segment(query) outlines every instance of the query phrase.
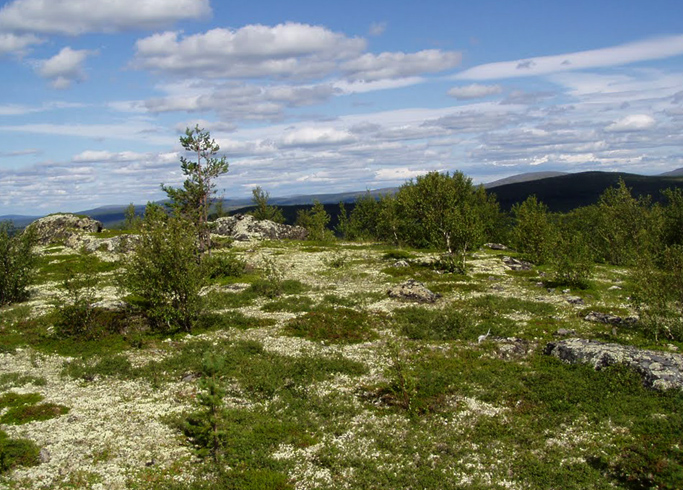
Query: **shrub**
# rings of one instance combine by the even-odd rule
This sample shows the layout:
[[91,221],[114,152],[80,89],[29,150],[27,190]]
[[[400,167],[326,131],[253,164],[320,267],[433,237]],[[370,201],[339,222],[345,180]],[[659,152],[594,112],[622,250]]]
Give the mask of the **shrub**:
[[175,217],[168,217],[160,207],[155,205],[148,205],[141,230],[140,239],[131,257],[126,261],[123,273],[120,277],[120,285],[134,296],[131,302],[140,306],[154,328],[163,331],[178,329],[190,332],[203,308],[202,297],[198,294],[206,281],[205,269],[200,262],[197,243],[197,235],[191,222]]
[[307,239],[317,241],[328,241],[334,238],[334,234],[326,227],[330,221],[331,217],[325,210],[322,204],[316,200],[312,208],[299,210],[297,214],[296,224],[306,229],[309,234]]
[[291,321],[286,325],[285,329],[290,335],[302,337],[316,341],[328,341],[334,343],[357,343],[378,338],[372,327],[371,317],[367,312],[344,308],[333,308],[325,307],[308,313]]
[[247,267],[246,262],[231,254],[224,254],[218,255],[214,254],[214,255],[203,257],[203,264],[209,278],[214,279],[226,277],[240,277],[245,274]]
[[547,262],[550,258],[557,239],[557,232],[550,218],[547,206],[541,202],[537,200],[536,196],[530,196],[523,203],[514,205],[512,209],[512,213],[515,219],[515,226],[512,232],[513,243],[517,250],[533,263],[540,264]]
[[592,253],[583,235],[574,233],[572,234],[563,233],[558,240],[552,254],[551,262],[555,267],[554,279],[556,283],[584,289],[588,287],[592,275],[594,263]]
[[83,254],[81,260],[82,267],[78,267],[85,272],[77,273],[75,268],[67,267],[66,277],[61,285],[66,294],[66,302],[58,303],[56,310],[57,319],[55,323],[55,330],[59,337],[76,337],[86,339],[92,339],[98,337],[100,333],[96,316],[97,312],[94,306],[97,282],[97,278],[91,265],[94,259],[91,255]]
[[18,466],[34,466],[40,463],[39,455],[40,450],[36,444],[29,440],[25,439],[14,439],[9,437],[4,431],[0,431],[0,475]]
[[474,329],[474,323],[468,314],[453,308],[448,310],[433,310],[417,307],[409,307],[396,310],[394,314],[394,319],[404,335],[413,340],[451,340],[476,337],[477,335]]
[[281,208],[276,207],[268,204],[269,193],[265,191],[259,186],[252,189],[252,201],[255,207],[256,208],[248,213],[258,220],[268,220],[277,223],[284,223],[285,221]]
[[25,300],[29,296],[28,287],[32,282],[36,258],[32,251],[35,240],[34,236],[31,232],[17,233],[11,222],[1,222],[0,227],[0,306],[14,302]]

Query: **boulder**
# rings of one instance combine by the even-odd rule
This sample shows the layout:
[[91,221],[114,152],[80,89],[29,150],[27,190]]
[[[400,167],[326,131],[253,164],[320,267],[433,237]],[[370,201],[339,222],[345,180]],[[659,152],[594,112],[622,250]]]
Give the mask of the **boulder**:
[[71,237],[75,235],[81,235],[84,233],[98,233],[102,231],[103,227],[101,222],[88,217],[65,213],[50,215],[32,222],[26,229],[34,233],[38,243],[42,245],[47,245],[51,243],[60,242],[64,243]]
[[576,338],[572,338],[555,342],[551,342],[546,345],[544,353],[555,357],[571,364],[583,363],[589,364],[596,370],[616,364],[625,364],[639,373],[646,387],[660,390],[673,389],[683,389],[683,355],[666,352],[641,349],[635,347]]
[[415,280],[411,279],[406,282],[389,289],[387,293],[390,297],[424,303],[433,303],[442,296],[432,292],[421,283]]
[[518,271],[521,270],[531,270],[534,266],[529,262],[513,258],[505,255],[502,259],[506,266],[512,270]]
[[76,250],[84,250],[88,252],[94,252],[99,251],[113,253],[126,253],[132,251],[141,238],[137,235],[124,234],[108,238],[100,238],[81,233],[75,233],[65,240],[65,245]]
[[586,321],[597,323],[602,323],[612,325],[632,325],[636,323],[638,319],[635,317],[629,317],[623,318],[618,316],[600,312],[590,311],[584,318],[585,322]]
[[303,227],[281,224],[266,220],[258,220],[250,215],[239,214],[232,216],[219,218],[213,222],[213,226],[212,233],[217,235],[230,237],[237,241],[274,240],[288,239],[303,240],[308,236],[307,230]]
[[492,250],[508,250],[508,247],[502,244],[496,243],[488,243],[484,244],[484,246]]

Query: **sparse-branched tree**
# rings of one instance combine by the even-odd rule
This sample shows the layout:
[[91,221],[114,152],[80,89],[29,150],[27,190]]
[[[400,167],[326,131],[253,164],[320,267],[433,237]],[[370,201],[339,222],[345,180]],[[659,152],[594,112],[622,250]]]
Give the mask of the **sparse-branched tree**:
[[269,193],[265,191],[259,186],[252,189],[252,201],[255,206],[255,209],[249,213],[255,218],[259,220],[267,220],[279,223],[284,223],[284,217],[281,210],[277,207],[268,204]]
[[347,234],[346,238],[353,240],[374,240],[378,239],[378,226],[379,204],[376,198],[369,192],[356,199],[354,208],[350,214]]
[[138,231],[142,221],[140,216],[136,215],[135,205],[131,202],[127,207],[124,213],[124,230],[134,231]]
[[187,128],[184,137],[180,137],[180,143],[186,151],[195,155],[196,161],[180,156],[182,173],[187,177],[181,189],[163,185],[161,186],[171,200],[171,204],[176,214],[194,223],[198,234],[200,250],[205,251],[209,249],[210,243],[210,231],[208,225],[209,210],[216,186],[215,180],[228,171],[228,164],[225,157],[217,158],[216,156],[220,149],[219,145],[211,138],[210,133],[197,125],[194,129]]
[[335,228],[335,230],[342,239],[349,239],[349,229],[350,223],[349,218],[344,202],[340,202],[339,205],[338,219],[338,223]]
[[0,222],[0,306],[27,299],[29,294],[28,287],[32,282],[36,258],[32,248],[35,243],[35,237],[30,229],[22,233],[18,233],[11,222]]

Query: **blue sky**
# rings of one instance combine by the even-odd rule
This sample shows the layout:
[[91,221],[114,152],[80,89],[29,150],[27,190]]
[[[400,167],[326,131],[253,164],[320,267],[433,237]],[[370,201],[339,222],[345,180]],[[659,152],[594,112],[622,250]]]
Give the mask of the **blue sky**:
[[33,214],[81,210],[108,204],[143,203],[165,197],[159,186],[181,184],[179,135],[195,123],[211,131],[231,165],[217,185],[225,197],[246,197],[257,184],[275,196],[335,192],[391,187],[430,170],[462,171],[480,183],[523,172],[603,170],[655,174],[683,167],[683,2],[662,0],[538,1],[314,1],[306,0],[241,2],[209,0],[13,0],[0,2],[0,214]]

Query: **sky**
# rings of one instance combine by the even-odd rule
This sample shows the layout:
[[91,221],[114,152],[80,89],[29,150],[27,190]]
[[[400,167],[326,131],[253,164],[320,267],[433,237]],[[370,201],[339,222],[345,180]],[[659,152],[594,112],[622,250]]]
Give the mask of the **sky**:
[[179,140],[188,126],[208,129],[229,162],[229,172],[217,181],[218,194],[228,198],[248,197],[255,185],[278,197],[394,187],[429,171],[461,171],[479,184],[520,173],[546,171],[575,172],[593,170],[656,174],[683,167],[683,0],[476,0],[215,1],[211,0],[0,0],[0,214],[34,215],[164,199],[160,184],[179,186],[184,179],[178,160],[185,154]]

